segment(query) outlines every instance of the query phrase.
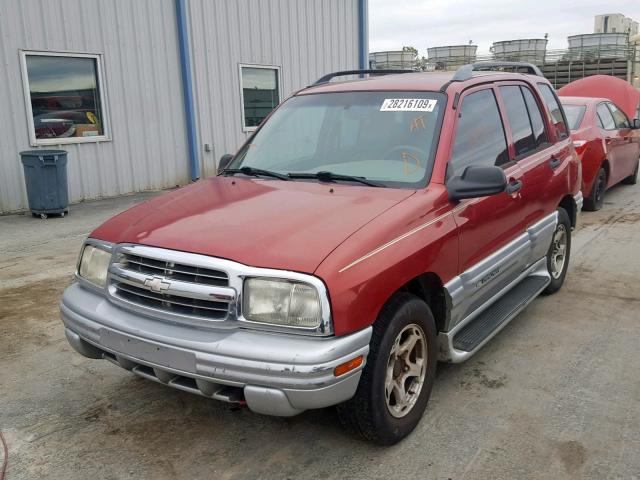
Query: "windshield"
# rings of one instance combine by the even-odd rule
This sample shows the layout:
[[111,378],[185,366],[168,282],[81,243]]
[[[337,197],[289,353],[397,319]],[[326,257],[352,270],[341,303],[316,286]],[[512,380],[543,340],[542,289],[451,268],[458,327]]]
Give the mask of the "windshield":
[[391,187],[410,188],[423,187],[430,175],[446,99],[445,94],[434,92],[343,92],[295,96],[285,102],[256,133],[249,143],[242,148],[229,168],[251,167],[286,174],[328,172],[340,175],[359,176]]
[[563,105],[569,127],[572,130],[577,130],[580,126],[586,110],[586,106],[580,105]]

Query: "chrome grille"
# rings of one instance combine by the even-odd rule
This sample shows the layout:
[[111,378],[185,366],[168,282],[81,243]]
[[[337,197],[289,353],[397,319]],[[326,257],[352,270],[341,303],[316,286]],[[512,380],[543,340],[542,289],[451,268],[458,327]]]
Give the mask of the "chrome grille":
[[119,248],[109,269],[109,289],[111,296],[122,304],[138,310],[143,309],[153,310],[153,315],[161,314],[173,320],[186,318],[208,320],[225,320],[235,299],[235,290],[229,287],[229,275],[224,271],[193,264],[172,261],[172,252],[167,251],[167,259],[139,254],[139,250],[150,251],[141,247],[132,246]]
[[115,282],[115,287],[119,296],[124,299],[135,303],[148,306],[153,308],[169,310],[175,313],[215,318],[224,318],[228,311],[229,307],[228,303],[220,302],[214,302],[164,294],[158,294],[145,289],[133,286],[123,282]]
[[219,286],[227,286],[229,282],[228,275],[224,272],[196,266],[185,265],[167,261],[154,259],[131,254],[124,254],[121,262],[124,268],[130,270],[148,274],[164,276],[165,277],[188,282],[195,283]]

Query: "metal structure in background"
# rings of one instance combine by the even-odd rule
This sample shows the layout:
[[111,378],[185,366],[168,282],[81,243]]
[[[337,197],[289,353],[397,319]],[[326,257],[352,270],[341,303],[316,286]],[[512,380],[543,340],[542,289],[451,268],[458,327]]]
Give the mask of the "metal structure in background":
[[427,70],[456,70],[459,66],[475,63],[476,61],[477,46],[472,44],[466,45],[459,45],[432,47],[427,49],[428,55],[427,66]]
[[[597,74],[610,75],[628,81],[640,89],[640,37],[629,39],[627,34],[608,33],[579,35],[569,37],[569,48],[560,50],[546,50],[547,39],[516,40],[503,42],[495,42],[490,54],[476,54],[474,49],[471,61],[460,63],[464,55],[454,47],[436,47],[428,49],[429,56],[425,70],[457,70],[463,63],[507,61],[531,63],[539,67],[545,77],[549,79],[555,88],[559,88],[575,80]],[[471,50],[467,53],[471,58]]]
[[412,51],[381,51],[379,52],[373,52],[369,54],[369,68],[376,70],[413,70],[417,69],[417,54]]
[[586,60],[614,58],[617,59],[627,57],[627,51],[629,47],[629,36],[624,33],[595,33],[570,36],[568,38],[570,60]]
[[616,56],[611,53],[611,49],[605,48],[601,50],[590,50],[588,55],[569,50],[553,51],[551,55],[547,55],[545,63],[539,66],[544,74],[551,82],[555,88],[559,88],[577,79],[599,74],[610,75],[634,83],[636,87],[640,87],[637,76],[640,72],[640,51],[636,48],[627,46],[624,50],[617,50]]
[[536,38],[532,39],[520,39],[494,42],[491,48],[494,60],[503,61],[514,61],[527,62],[537,64],[544,62],[548,40],[545,38]]

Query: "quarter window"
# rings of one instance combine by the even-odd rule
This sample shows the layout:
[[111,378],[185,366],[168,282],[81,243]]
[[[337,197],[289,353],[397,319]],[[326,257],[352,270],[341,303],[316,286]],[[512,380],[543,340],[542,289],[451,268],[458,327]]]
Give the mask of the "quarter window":
[[243,129],[249,131],[253,130],[258,127],[264,119],[280,102],[280,92],[279,71],[278,67],[246,66],[240,66],[240,70],[242,97]]
[[610,110],[607,107],[605,103],[599,103],[596,110],[602,127],[606,130],[612,130],[616,129],[615,122]]
[[607,103],[608,106],[613,116],[615,122],[616,128],[620,129],[625,128],[629,128],[630,126],[629,122],[625,114],[617,107],[611,103]]
[[91,141],[102,141],[106,139],[105,117],[101,79],[101,60],[99,55],[67,54],[62,55],[45,52],[23,52],[22,56],[26,99],[29,116],[30,138],[33,145],[72,143]]
[[558,136],[561,139],[568,137],[568,130],[562,109],[561,108],[556,96],[549,85],[542,83],[538,83],[542,96],[550,112],[555,129]]
[[563,105],[564,110],[571,130],[577,130],[580,126],[582,122],[584,115],[586,111],[586,106],[582,105]]
[[523,95],[519,86],[501,86],[499,88],[504,102],[516,152],[516,157],[537,149],[529,116]]
[[457,126],[452,154],[447,174],[451,176],[460,175],[468,165],[491,166],[499,166],[509,162],[506,138],[501,117],[493,90],[488,89],[470,94],[464,98],[460,111],[460,116]]

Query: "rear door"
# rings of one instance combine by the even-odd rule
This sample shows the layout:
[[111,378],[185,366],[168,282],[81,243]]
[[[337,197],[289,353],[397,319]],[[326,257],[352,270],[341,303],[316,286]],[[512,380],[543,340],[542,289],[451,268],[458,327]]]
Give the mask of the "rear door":
[[605,158],[608,160],[609,168],[607,183],[608,187],[614,185],[624,178],[626,169],[625,164],[625,147],[628,141],[621,135],[611,110],[607,104],[609,102],[602,102],[597,105],[596,110],[604,141]]
[[[519,166],[522,173],[522,188],[520,192],[522,201],[523,227],[526,229],[555,211],[558,204],[557,192],[560,190],[554,186],[556,176],[560,176],[567,166],[561,151],[550,140],[543,114],[544,110],[541,101],[528,85],[522,82],[500,83],[499,90],[509,126],[513,148],[513,159]],[[543,246],[543,255],[547,249]]]
[[639,155],[639,146],[633,139],[631,126],[629,120],[624,112],[611,102],[607,102],[607,106],[611,112],[615,123],[619,147],[618,160],[620,164],[618,172],[619,176],[615,183],[631,175],[635,170]]
[[486,166],[495,165],[503,168],[508,181],[516,190],[512,193],[504,193],[482,198],[464,200],[456,207],[454,217],[459,229],[459,268],[465,290],[468,294],[464,308],[465,312],[460,312],[462,318],[492,297],[519,275],[523,268],[521,247],[514,242],[523,232],[521,199],[516,187],[521,183],[521,169],[515,162],[511,161],[507,138],[498,104],[496,88],[483,86],[467,90],[461,94],[447,171],[447,177],[461,174],[468,165]]
[[570,130],[563,110],[556,94],[548,83],[539,82],[537,85],[543,105],[539,104],[547,129],[548,140],[551,145],[549,149],[545,150],[546,155],[543,159],[543,163],[550,169],[552,175],[545,187],[543,198],[545,215],[554,212],[562,199],[567,193],[567,187],[572,185],[572,179],[575,179],[576,171],[576,164],[571,162],[575,159],[575,151],[570,136]]

